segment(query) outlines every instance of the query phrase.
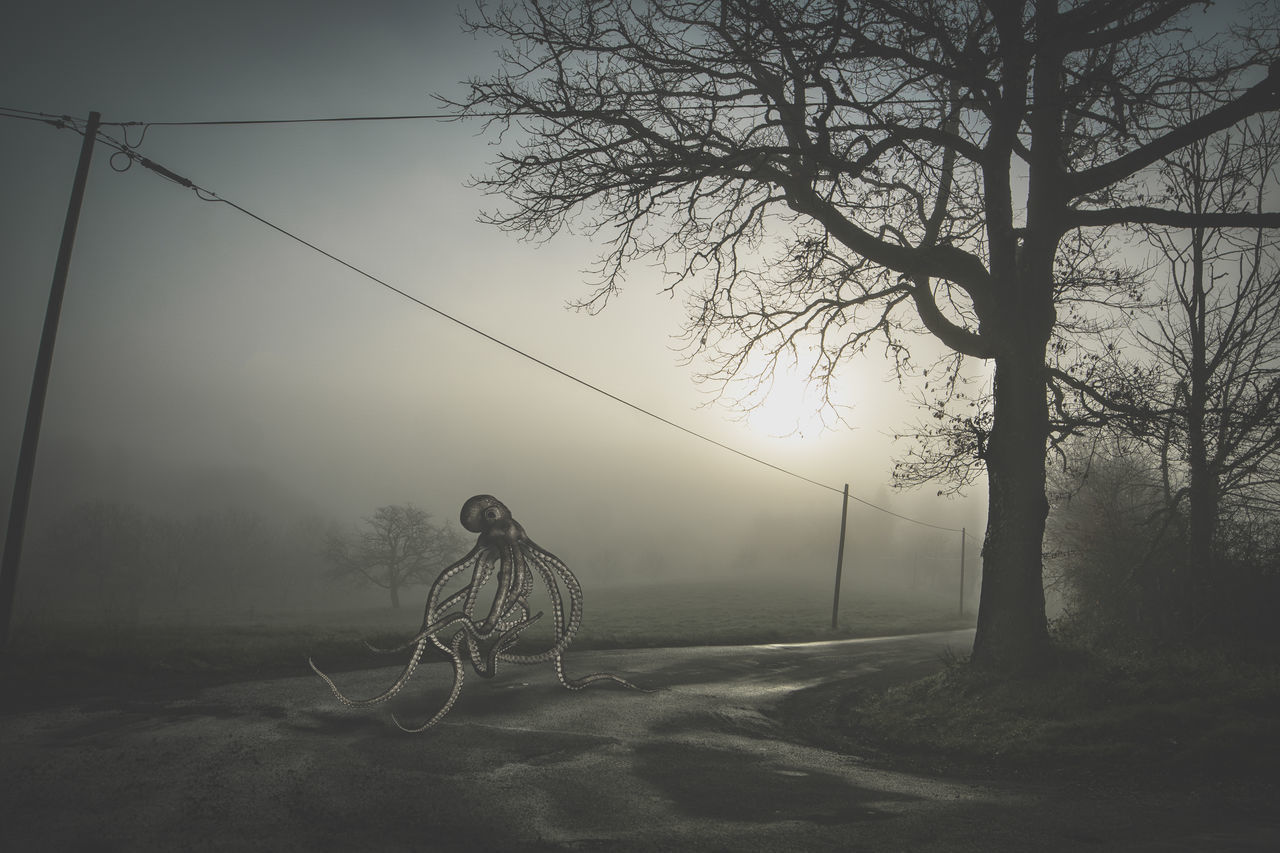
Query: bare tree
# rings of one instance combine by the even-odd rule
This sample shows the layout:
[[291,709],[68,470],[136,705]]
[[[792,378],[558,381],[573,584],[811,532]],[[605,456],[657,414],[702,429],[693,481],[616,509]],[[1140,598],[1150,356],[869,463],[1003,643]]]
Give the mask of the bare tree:
[[[1148,389],[1158,428],[1146,433],[1158,437],[1165,462],[1185,469],[1185,485],[1173,496],[1178,504],[1185,498],[1187,518],[1186,611],[1193,628],[1202,627],[1214,608],[1219,523],[1229,514],[1276,510],[1280,473],[1280,257],[1268,233],[1197,226],[1181,231],[1151,230],[1150,237],[1167,265],[1167,309],[1152,332],[1138,332],[1140,346],[1154,359],[1163,380]],[[1262,210],[1266,193],[1275,192],[1280,143],[1275,123],[1259,121],[1242,126],[1236,134],[1197,142],[1170,158],[1163,171],[1165,192],[1183,208],[1194,210]]]
[[461,537],[449,527],[432,525],[428,513],[411,504],[382,506],[351,535],[331,534],[326,542],[326,556],[333,568],[334,576],[370,583],[388,590],[393,609],[400,607],[400,591],[406,585],[426,582],[461,554]]
[[[468,96],[453,105],[459,116],[481,116],[506,133],[509,148],[480,186],[506,196],[510,206],[488,218],[503,228],[545,238],[572,224],[606,241],[596,289],[581,305],[596,311],[620,288],[627,265],[645,257],[665,264],[673,290],[688,283],[689,345],[714,361],[713,377],[727,381],[803,353],[820,381],[830,381],[841,361],[879,341],[900,361],[909,361],[910,333],[926,330],[958,355],[994,362],[991,422],[982,450],[990,489],[982,593],[973,662],[1011,670],[1039,663],[1049,651],[1042,578],[1050,346],[1064,300],[1083,291],[1106,290],[1114,279],[1083,255],[1069,290],[1059,280],[1062,248],[1095,229],[1134,224],[1280,226],[1280,215],[1202,213],[1150,204],[1141,179],[1167,155],[1280,104],[1280,64],[1273,44],[1260,45],[1251,32],[1200,35],[1178,25],[1191,0],[668,0],[662,2],[521,0],[477,8],[472,25],[503,44],[501,70],[471,83]],[[1174,121],[1173,102],[1189,89],[1217,93],[1217,107],[1194,121]]]

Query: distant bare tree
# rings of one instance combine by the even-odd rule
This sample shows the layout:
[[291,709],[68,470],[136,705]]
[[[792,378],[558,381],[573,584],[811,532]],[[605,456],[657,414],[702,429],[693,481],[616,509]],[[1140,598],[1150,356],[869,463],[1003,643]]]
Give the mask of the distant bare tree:
[[[980,448],[991,492],[974,663],[1012,670],[1038,664],[1049,651],[1042,580],[1046,446],[1051,430],[1048,386],[1055,342],[1074,299],[1106,300],[1119,278],[1085,248],[1109,227],[1131,225],[1280,227],[1278,214],[1204,212],[1152,204],[1142,180],[1169,155],[1280,104],[1280,56],[1265,26],[1200,36],[1188,28],[1192,0],[669,0],[663,2],[519,0],[477,6],[474,27],[504,43],[501,70],[474,82],[455,110],[497,124],[510,147],[480,186],[508,197],[512,206],[489,219],[500,227],[545,238],[573,224],[606,241],[596,290],[580,304],[596,311],[617,291],[629,264],[648,257],[672,273],[671,289],[690,282],[688,338],[692,351],[712,358],[711,379],[766,378],[780,359],[805,356],[816,380],[830,383],[842,361],[879,341],[899,363],[909,362],[911,333],[929,332],[957,355],[994,363],[991,415]],[[1213,95],[1215,108],[1192,121],[1175,110],[1188,89]]]
[[[1081,421],[1120,430],[1144,441],[1161,454],[1171,513],[1186,506],[1185,613],[1192,622],[1202,622],[1214,584],[1218,523],[1237,513],[1274,512],[1280,505],[1280,262],[1280,254],[1269,231],[1196,225],[1185,229],[1146,227],[1146,238],[1159,254],[1160,311],[1152,323],[1140,318],[1131,325],[1128,345],[1112,346],[1106,356],[1085,363],[1085,370],[1054,375],[1075,392],[1076,411],[1088,413]],[[1233,133],[1195,142],[1168,158],[1160,171],[1160,191],[1172,204],[1191,211],[1233,213],[1262,211],[1265,199],[1279,190],[1280,138],[1276,121],[1269,115],[1243,124]]]
[[388,590],[392,607],[400,607],[400,591],[406,585],[431,581],[439,571],[462,555],[460,535],[448,527],[433,525],[428,513],[411,504],[382,506],[350,535],[330,534],[326,544],[326,556],[333,568],[333,576],[369,583]]
[[[1142,340],[1175,380],[1165,390],[1169,422],[1168,435],[1187,470],[1188,558],[1193,602],[1209,593],[1213,586],[1218,522],[1227,506],[1276,508],[1280,453],[1280,255],[1270,234],[1196,227],[1179,236],[1156,230],[1151,236],[1168,262],[1170,286],[1169,310],[1156,331]],[[1192,209],[1261,209],[1265,191],[1274,191],[1280,144],[1273,125],[1262,123],[1242,128],[1238,135],[1188,147],[1166,167],[1168,193]]]
[[[1266,561],[1258,562],[1280,501],[1280,253],[1266,230],[1195,225],[1188,228],[1147,227],[1142,231],[1158,258],[1152,269],[1158,300],[1154,314],[1132,319],[1126,337],[1053,376],[1072,396],[1058,398],[1058,412],[1072,411],[1077,426],[1087,425],[1140,440],[1157,455],[1165,497],[1162,529],[1173,532],[1184,546],[1168,566],[1165,587],[1178,593],[1165,602],[1181,631],[1235,632],[1241,607],[1268,587]],[[1170,204],[1191,211],[1234,214],[1262,211],[1265,201],[1279,191],[1280,127],[1273,115],[1262,115],[1241,124],[1231,132],[1195,142],[1167,158],[1159,173],[1158,193]],[[1190,115],[1203,115],[1209,107],[1195,98]]]

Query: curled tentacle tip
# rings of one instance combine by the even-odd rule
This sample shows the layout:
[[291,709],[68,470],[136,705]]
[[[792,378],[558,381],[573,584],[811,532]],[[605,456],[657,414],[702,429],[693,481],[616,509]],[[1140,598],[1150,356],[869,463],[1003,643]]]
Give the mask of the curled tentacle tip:
[[400,722],[396,716],[392,714],[393,723],[402,731],[413,734],[420,733],[433,725],[434,721],[429,722],[421,727],[407,727]]

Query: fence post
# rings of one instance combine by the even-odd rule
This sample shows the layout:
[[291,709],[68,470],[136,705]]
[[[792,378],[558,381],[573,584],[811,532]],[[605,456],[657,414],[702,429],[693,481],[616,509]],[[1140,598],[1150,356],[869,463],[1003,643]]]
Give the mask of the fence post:
[[847,510],[849,494],[849,487],[846,482],[843,489],[842,508],[840,532],[835,579],[831,626],[832,632],[837,629],[841,589],[842,568],[846,536]]

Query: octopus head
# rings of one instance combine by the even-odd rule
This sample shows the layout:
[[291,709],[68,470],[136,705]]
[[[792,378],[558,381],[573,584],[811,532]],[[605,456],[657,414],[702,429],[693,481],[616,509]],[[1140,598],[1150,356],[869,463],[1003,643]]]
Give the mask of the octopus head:
[[501,501],[490,495],[476,495],[465,501],[460,514],[460,521],[465,530],[487,536],[517,540],[524,538],[523,528],[514,519],[510,511]]

